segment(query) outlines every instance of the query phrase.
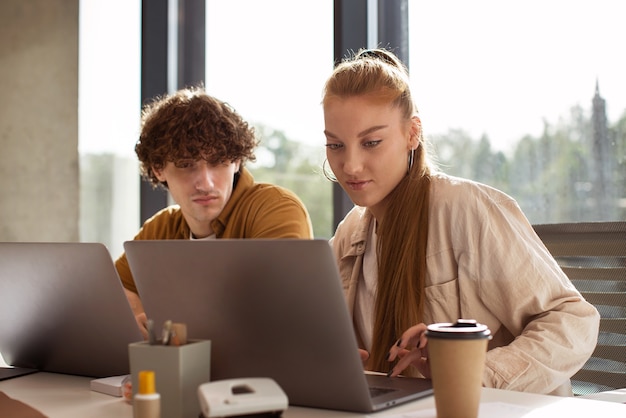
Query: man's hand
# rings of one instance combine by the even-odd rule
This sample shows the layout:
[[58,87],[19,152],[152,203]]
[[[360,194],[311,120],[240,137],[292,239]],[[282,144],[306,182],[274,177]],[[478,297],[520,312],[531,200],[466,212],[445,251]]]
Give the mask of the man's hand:
[[141,302],[138,294],[124,288],[127,299],[132,310],[135,316],[136,321],[144,339],[144,340],[148,340],[147,321],[147,317],[145,313]]
[[364,366],[369,358],[369,352],[363,349],[359,349],[361,348],[358,349],[361,360],[363,364]]

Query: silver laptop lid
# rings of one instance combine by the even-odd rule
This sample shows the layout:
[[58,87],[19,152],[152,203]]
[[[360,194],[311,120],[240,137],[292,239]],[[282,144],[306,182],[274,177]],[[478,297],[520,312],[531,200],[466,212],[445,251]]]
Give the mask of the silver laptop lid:
[[[159,328],[166,320],[187,323],[189,338],[208,339],[212,341],[211,380],[241,377],[272,377],[288,395],[290,404],[295,405],[364,412],[374,410],[358,353],[352,322],[344,298],[334,257],[327,240],[267,240],[257,239],[221,240],[207,241],[168,240],[154,241],[129,241],[125,243],[126,254],[146,313]],[[386,401],[385,406],[393,405],[396,401]]]
[[129,374],[128,344],[142,339],[109,253],[104,245],[96,243],[12,243],[2,242],[0,246],[0,294],[2,298],[0,305],[0,351],[7,364],[18,367],[34,368],[43,371],[97,377]]

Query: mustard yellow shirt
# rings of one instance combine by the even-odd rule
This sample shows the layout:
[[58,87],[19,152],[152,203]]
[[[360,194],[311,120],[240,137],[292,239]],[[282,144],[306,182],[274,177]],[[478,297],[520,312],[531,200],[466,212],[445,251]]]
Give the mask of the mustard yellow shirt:
[[[217,238],[288,238],[309,239],[313,237],[312,225],[307,209],[301,201],[293,192],[276,185],[255,182],[250,172],[244,168],[230,198],[221,214],[211,224]],[[134,239],[139,240],[180,239],[190,239],[190,230],[178,205],[173,205],[163,209],[146,221]],[[126,289],[138,293],[125,253],[116,260],[115,265],[123,285]]]

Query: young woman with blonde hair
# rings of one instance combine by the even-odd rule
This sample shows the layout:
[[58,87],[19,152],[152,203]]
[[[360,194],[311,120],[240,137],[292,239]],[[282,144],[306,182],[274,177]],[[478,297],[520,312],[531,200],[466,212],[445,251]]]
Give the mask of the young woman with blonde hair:
[[483,386],[522,391],[571,395],[570,377],[589,359],[597,341],[599,318],[597,310],[584,300],[561,270],[536,234],[514,199],[486,185],[446,175],[438,171],[430,161],[420,119],[412,97],[406,68],[394,54],[384,49],[361,50],[338,65],[326,82],[323,99],[327,160],[332,171],[329,175],[341,185],[355,205],[338,227],[331,241],[366,368],[394,375],[428,375],[426,324],[472,318],[488,326],[492,332],[483,381]]

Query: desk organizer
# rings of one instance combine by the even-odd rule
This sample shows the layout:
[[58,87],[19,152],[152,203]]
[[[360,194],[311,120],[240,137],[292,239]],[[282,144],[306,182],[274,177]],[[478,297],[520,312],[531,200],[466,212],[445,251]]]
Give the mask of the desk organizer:
[[155,380],[156,390],[161,396],[161,413],[163,417],[172,418],[197,418],[200,414],[200,408],[197,391],[199,385],[210,381],[211,340],[190,340],[187,344],[179,346],[163,345],[151,345],[147,342],[129,343],[129,351],[130,369],[132,377],[133,397],[137,391],[138,385],[138,373],[142,370],[151,370],[155,372]]

